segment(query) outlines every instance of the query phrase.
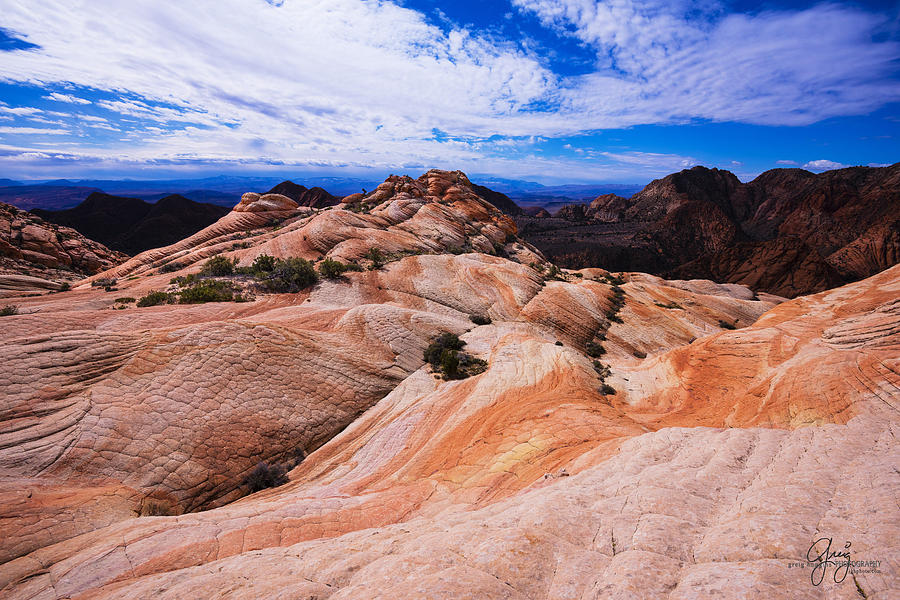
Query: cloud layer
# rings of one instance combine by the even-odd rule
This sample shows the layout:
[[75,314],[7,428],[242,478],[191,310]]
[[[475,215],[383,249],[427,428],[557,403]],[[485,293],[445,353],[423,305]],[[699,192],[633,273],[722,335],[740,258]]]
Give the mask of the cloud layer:
[[432,23],[421,13],[385,0],[194,0],[190,2],[128,1],[0,0],[1,25],[37,47],[26,51],[0,52],[0,80],[39,87],[53,108],[3,105],[0,112],[18,120],[0,132],[0,149],[13,161],[17,153],[47,152],[45,136],[78,131],[65,148],[55,141],[54,151],[74,158],[136,162],[210,161],[333,166],[441,165],[524,174],[545,170],[614,173],[642,164],[663,170],[692,162],[690,157],[659,153],[594,151],[589,163],[584,156],[546,158],[540,153],[541,140],[580,135],[602,129],[703,120],[800,126],[833,116],[862,114],[900,98],[900,87],[893,77],[900,51],[895,41],[872,42],[884,19],[853,8],[825,4],[805,10],[732,15],[709,3],[566,0],[511,0],[521,14],[537,17],[553,34],[575,38],[596,53],[596,68],[590,73],[562,78],[548,67],[549,62],[520,40],[499,40],[464,27]]

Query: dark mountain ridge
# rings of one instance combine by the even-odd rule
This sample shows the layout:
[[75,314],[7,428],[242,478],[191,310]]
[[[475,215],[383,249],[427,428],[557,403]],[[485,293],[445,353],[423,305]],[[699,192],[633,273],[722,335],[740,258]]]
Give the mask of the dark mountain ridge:
[[110,248],[133,255],[148,249],[165,246],[178,241],[213,223],[229,212],[229,208],[196,202],[179,195],[171,195],[149,204],[141,199],[115,196],[100,192],[95,192],[74,208],[60,211],[36,210],[31,211],[47,221],[72,228],[88,238],[98,241]]
[[721,282],[744,283],[758,290],[789,296],[811,293],[868,276],[897,263],[900,222],[900,163],[887,167],[854,167],[816,174],[800,169],[774,169],[745,184],[729,171],[696,167],[654,181],[629,199],[608,193],[589,203],[564,206],[554,217],[539,225],[526,219],[519,222],[524,236],[565,267],[601,266],[613,270],[644,270],[669,277],[714,279]]

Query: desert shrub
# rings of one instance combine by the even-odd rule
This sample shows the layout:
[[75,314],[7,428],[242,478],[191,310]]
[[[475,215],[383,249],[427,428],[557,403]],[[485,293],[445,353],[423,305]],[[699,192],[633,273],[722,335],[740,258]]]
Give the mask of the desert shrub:
[[555,344],[557,346],[563,346],[563,343],[560,341],[556,341]]
[[544,276],[545,280],[563,280],[564,278],[562,273],[560,269],[554,264],[550,264],[549,268]]
[[602,345],[595,342],[589,342],[586,346],[586,352],[590,357],[597,358],[605,354],[606,352],[605,348]]
[[212,277],[233,275],[237,263],[237,259],[232,260],[222,255],[216,255],[205,262],[200,272],[201,276],[212,276]]
[[70,290],[71,286],[69,282],[63,282],[60,287],[59,292],[65,292]]
[[99,278],[91,282],[91,287],[98,287],[111,288],[117,284],[117,279],[113,278]]
[[465,343],[459,339],[457,335],[450,333],[443,333],[436,339],[429,344],[424,353],[424,360],[430,364],[433,368],[438,369],[440,366],[443,351],[446,349],[457,351],[462,349]]
[[363,258],[371,262],[369,269],[372,270],[378,269],[382,267],[386,261],[386,258],[383,252],[379,248],[371,247],[366,253]]
[[640,350],[636,350],[633,352],[633,356],[642,359],[646,358],[647,355],[646,352]]
[[600,388],[600,392],[605,395],[616,395],[616,390],[612,386],[606,383],[603,383]]
[[442,374],[445,379],[462,379],[485,371],[488,365],[486,361],[471,356],[460,351],[465,344],[453,333],[443,333],[426,348],[424,355],[424,360],[429,363],[434,371]]
[[195,304],[211,302],[226,302],[235,300],[236,292],[239,296],[239,289],[232,282],[217,280],[201,280],[180,291],[178,300],[180,304]]
[[159,268],[159,273],[169,273],[178,271],[184,268],[186,266],[182,263],[177,261],[171,261],[164,264]]
[[275,269],[277,261],[274,257],[266,254],[261,254],[255,258],[249,269],[254,273],[271,273]]
[[277,464],[270,465],[265,462],[260,462],[246,478],[245,483],[250,489],[251,493],[257,492],[264,489],[281,486],[289,482],[284,466]]
[[458,377],[459,357],[457,351],[447,348],[442,351],[440,358],[440,369],[446,377],[452,379]]
[[10,316],[17,315],[19,311],[18,306],[14,305],[6,305],[0,308],[0,316]]
[[606,314],[606,318],[611,322],[619,323],[623,323],[622,318],[618,316],[618,310],[614,311],[608,311]]
[[348,269],[345,264],[329,258],[324,258],[318,265],[318,271],[320,275],[328,279],[335,279],[341,277]]
[[136,301],[136,299],[132,297],[121,297],[115,299],[115,302],[124,304],[137,302]]
[[668,303],[653,302],[656,306],[667,309],[682,309],[682,306],[673,301]]
[[476,325],[487,325],[492,323],[492,320],[487,316],[473,314],[469,316],[470,321]]
[[170,279],[170,284],[173,284],[181,286],[185,286],[192,285],[198,278],[196,274],[191,273],[187,275],[177,277]]
[[583,274],[581,273],[580,273],[577,272],[572,274],[577,278],[583,278]]
[[616,275],[609,275],[608,279],[610,283],[616,286],[621,285],[625,283],[625,279],[623,277],[621,273]]
[[175,296],[166,292],[156,291],[152,291],[137,301],[137,307],[147,307],[165,304],[170,304],[175,302]]
[[737,326],[733,323],[728,322],[720,319],[718,322],[719,327],[724,329],[731,330],[735,330]]
[[166,502],[152,498],[146,498],[143,503],[140,509],[140,516],[172,516],[177,514],[177,509],[167,502]]
[[293,257],[282,260],[277,260],[275,267],[271,273],[262,280],[263,285],[272,292],[281,293],[293,293],[315,284],[319,280],[312,263],[302,258]]

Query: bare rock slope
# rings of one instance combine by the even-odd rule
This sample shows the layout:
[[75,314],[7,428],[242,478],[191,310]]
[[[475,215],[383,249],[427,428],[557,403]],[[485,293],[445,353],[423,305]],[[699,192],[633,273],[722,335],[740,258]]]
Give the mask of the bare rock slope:
[[[260,255],[355,261],[365,268],[291,294],[256,293],[254,301],[125,308],[88,283],[62,295],[28,299],[2,332],[3,398],[0,407],[0,510],[4,526],[0,587],[4,598],[621,598],[772,597],[889,598],[898,593],[897,433],[900,391],[900,266],[861,282],[788,302],[732,284],[666,280],[638,273],[615,275],[603,270],[558,271],[517,235],[512,221],[476,193],[463,173],[432,171],[417,179],[393,177],[372,192],[323,211],[253,195],[216,224],[172,246],[143,253],[105,273],[135,297],[170,288],[170,277],[194,274],[207,259],[221,253],[247,266]],[[808,572],[789,568],[822,535],[853,542],[854,559],[881,560],[879,571],[812,586]],[[465,379],[443,379],[422,360],[425,347],[443,331],[461,336],[467,354],[487,362],[484,372]],[[260,460],[293,465],[289,484],[249,495],[244,479]]]

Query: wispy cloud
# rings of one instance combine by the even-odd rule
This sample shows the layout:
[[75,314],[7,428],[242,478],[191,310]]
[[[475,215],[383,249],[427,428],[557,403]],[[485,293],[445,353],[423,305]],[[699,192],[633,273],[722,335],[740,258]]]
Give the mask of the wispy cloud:
[[[434,25],[421,13],[389,0],[204,0],[150,3],[97,0],[76,5],[63,0],[1,1],[4,26],[27,37],[33,48],[1,54],[0,81],[39,86],[54,111],[67,108],[75,148],[72,153],[88,161],[149,161],[393,167],[405,164],[502,169],[553,169],[553,174],[599,172],[610,174],[689,166],[695,159],[664,153],[585,150],[551,162],[541,156],[544,140],[636,125],[718,121],[800,126],[833,116],[862,114],[900,98],[900,85],[887,75],[895,72],[900,46],[894,41],[872,41],[883,18],[856,8],[826,4],[799,11],[765,11],[749,15],[728,13],[721,4],[680,1],[511,0],[519,14],[535,15],[545,26],[592,49],[597,59],[593,73],[560,76],[527,44],[495,38],[449,21]],[[0,114],[22,117],[41,114],[40,108],[0,106]],[[19,154],[33,152],[35,144],[18,143]],[[96,144],[93,135],[109,136]]]
[[70,134],[70,131],[63,129],[40,128],[24,127],[5,127],[0,127],[0,134],[25,135],[66,135]]
[[44,97],[47,99],[61,102],[84,105],[91,104],[91,101],[86,99],[77,97],[69,94],[65,94],[54,92]]

